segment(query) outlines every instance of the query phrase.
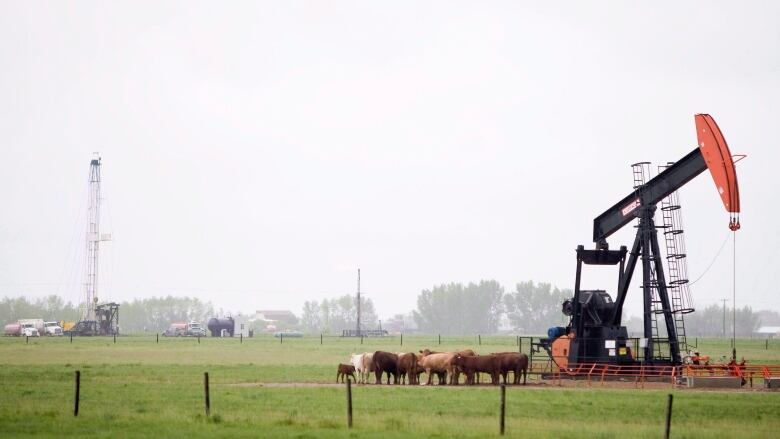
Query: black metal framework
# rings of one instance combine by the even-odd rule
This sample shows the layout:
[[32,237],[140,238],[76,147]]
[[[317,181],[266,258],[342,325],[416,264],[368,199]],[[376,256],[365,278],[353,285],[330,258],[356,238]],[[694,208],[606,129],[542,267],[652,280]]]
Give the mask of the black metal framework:
[[[706,170],[707,166],[700,151],[697,147],[676,163],[672,164],[649,181],[638,183],[633,192],[594,219],[593,240],[596,244],[596,250],[585,250],[583,246],[577,247],[577,263],[574,297],[568,306],[564,302],[564,313],[572,317],[567,332],[575,335],[570,348],[569,360],[572,364],[590,361],[620,363],[637,361],[631,356],[620,355],[628,345],[627,329],[621,325],[622,311],[636,266],[640,260],[642,265],[643,317],[643,328],[645,345],[641,346],[643,362],[681,364],[680,348],[658,238],[657,227],[654,220],[657,204],[666,197]],[[619,265],[617,293],[613,304],[607,292],[596,290],[580,290],[582,264],[589,265]],[[639,221],[633,245],[629,252],[624,245],[618,250],[610,250],[606,238],[638,217]],[[660,337],[654,314],[662,315],[667,337]]]

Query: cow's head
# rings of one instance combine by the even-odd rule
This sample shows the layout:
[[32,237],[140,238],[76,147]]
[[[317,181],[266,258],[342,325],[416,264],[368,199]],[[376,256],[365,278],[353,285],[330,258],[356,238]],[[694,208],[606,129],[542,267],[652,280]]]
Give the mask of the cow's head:
[[423,357],[429,355],[433,353],[433,352],[426,348],[427,349],[421,350],[419,352]]

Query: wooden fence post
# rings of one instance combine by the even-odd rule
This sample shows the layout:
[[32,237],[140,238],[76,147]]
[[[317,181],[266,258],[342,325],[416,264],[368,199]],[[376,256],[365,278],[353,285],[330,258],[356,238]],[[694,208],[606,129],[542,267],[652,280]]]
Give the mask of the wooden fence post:
[[243,342],[243,333],[240,333],[240,344],[244,343]]
[[505,403],[506,385],[501,383],[500,390],[500,435],[504,435],[505,429]]
[[401,333],[400,336],[400,345],[403,346],[403,333]]
[[156,343],[159,343],[159,333],[157,333],[156,336]]
[[347,398],[347,420],[348,428],[352,429],[353,423],[352,397],[351,384],[351,379],[347,378],[346,384]]
[[78,369],[75,373],[75,388],[74,411],[74,417],[78,416],[79,409],[80,391],[80,372]]
[[481,335],[478,335],[478,343],[481,347]]
[[439,333],[438,338],[438,344],[441,345],[441,336]]
[[209,380],[209,376],[208,372],[204,372],[204,382],[205,404],[205,408],[206,416],[209,417],[210,415],[210,403]]
[[322,346],[323,344],[323,335],[321,332],[320,336],[320,340]]
[[670,435],[670,431],[672,411],[673,396],[674,395],[670,394],[668,396],[668,400],[666,416],[665,433],[665,434],[664,438],[669,439]]

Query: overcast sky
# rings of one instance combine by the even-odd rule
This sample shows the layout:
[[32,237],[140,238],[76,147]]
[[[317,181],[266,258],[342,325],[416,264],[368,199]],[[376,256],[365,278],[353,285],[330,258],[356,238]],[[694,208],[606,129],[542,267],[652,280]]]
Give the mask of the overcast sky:
[[[744,213],[736,241],[737,305],[780,309],[775,276],[780,265],[777,126],[780,114],[780,3],[776,2],[433,2],[0,2],[0,296],[40,297],[54,292],[76,303],[81,297],[87,180],[93,151],[103,157],[103,229],[115,239],[102,247],[100,299],[122,300],[171,294],[196,296],[226,310],[290,309],[299,314],[303,302],[355,292],[356,268],[362,268],[364,289],[383,317],[413,309],[420,290],[442,283],[496,279],[511,290],[516,282],[531,279],[573,288],[576,245],[592,248],[592,219],[632,190],[631,163],[676,161],[696,147],[694,113],[712,113],[734,152],[749,155],[737,165]],[[728,235],[728,216],[707,172],[681,190],[690,277],[704,273]],[[702,307],[732,296],[732,241],[728,242],[708,273],[692,287],[695,304]],[[607,289],[614,297],[617,270],[586,271],[583,287]],[[634,228],[628,227],[610,239],[611,248],[632,243]],[[639,290],[629,298],[629,313],[638,314]]]

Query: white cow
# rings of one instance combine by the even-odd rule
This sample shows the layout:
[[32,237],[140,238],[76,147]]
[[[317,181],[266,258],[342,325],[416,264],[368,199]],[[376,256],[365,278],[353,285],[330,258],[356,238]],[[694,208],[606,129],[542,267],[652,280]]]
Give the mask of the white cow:
[[359,382],[362,383],[364,382],[364,363],[363,358],[365,354],[356,354],[352,353],[351,356],[350,363],[354,366],[359,378]]

